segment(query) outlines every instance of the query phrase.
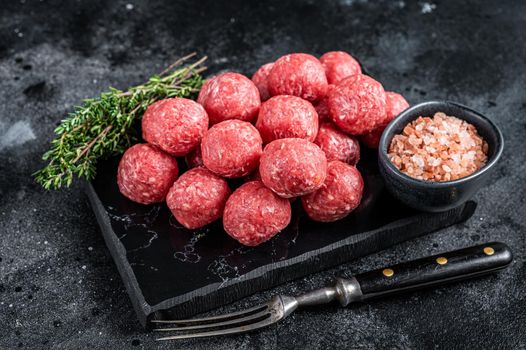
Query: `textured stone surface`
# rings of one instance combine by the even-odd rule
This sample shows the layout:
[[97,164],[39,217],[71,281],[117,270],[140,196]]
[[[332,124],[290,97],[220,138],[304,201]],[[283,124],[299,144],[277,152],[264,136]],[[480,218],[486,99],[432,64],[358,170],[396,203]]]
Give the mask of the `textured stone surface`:
[[[524,92],[526,49],[526,4],[507,1],[425,2],[342,0],[329,3],[311,1],[229,2],[208,1],[193,5],[179,1],[26,1],[3,1],[0,16],[0,273],[0,348],[112,348],[182,348],[186,349],[325,348],[526,348],[525,266],[526,158],[524,150],[526,99]],[[95,218],[79,185],[60,192],[43,192],[29,175],[43,165],[39,157],[49,144],[54,126],[82,99],[95,96],[110,85],[123,88],[142,81],[177,57],[194,50],[210,56],[211,72],[232,69],[251,74],[262,64],[290,52],[301,51],[319,55],[328,50],[347,50],[356,56],[373,76],[383,82],[387,90],[401,91],[411,104],[430,99],[449,99],[469,105],[497,121],[506,139],[506,150],[490,184],[475,197],[480,207],[468,222],[392,248],[326,272],[317,274],[242,300],[217,312],[253,305],[277,293],[296,293],[322,285],[335,274],[360,272],[391,263],[492,240],[507,242],[516,254],[511,267],[497,275],[437,289],[340,309],[335,306],[299,312],[278,325],[256,333],[239,336],[165,344],[154,343],[152,334],[142,332],[97,227]]]

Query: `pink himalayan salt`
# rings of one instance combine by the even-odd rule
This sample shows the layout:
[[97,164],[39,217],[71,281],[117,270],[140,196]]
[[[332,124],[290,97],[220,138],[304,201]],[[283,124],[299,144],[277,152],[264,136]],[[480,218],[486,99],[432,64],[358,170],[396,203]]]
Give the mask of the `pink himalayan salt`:
[[416,179],[428,181],[438,181],[438,182],[455,180],[470,175],[484,166],[487,160],[488,145],[478,133],[474,126],[456,117],[449,116],[439,111],[432,117],[419,117],[404,128],[402,133],[393,137],[388,151],[388,155],[392,163],[402,172]]

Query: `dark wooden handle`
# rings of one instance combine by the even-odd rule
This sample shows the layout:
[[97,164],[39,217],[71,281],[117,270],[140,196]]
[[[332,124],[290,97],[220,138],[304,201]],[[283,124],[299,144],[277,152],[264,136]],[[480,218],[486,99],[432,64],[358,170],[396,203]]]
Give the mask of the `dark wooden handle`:
[[363,296],[361,300],[428,287],[461,280],[485,274],[504,268],[512,262],[513,256],[508,246],[503,243],[494,242],[449,252],[404,263],[368,272],[355,276],[360,285]]

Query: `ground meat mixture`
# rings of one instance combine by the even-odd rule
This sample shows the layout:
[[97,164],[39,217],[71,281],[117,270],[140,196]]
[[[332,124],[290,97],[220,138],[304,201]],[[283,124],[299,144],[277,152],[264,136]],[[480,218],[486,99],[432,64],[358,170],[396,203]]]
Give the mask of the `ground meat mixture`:
[[261,106],[256,124],[256,127],[260,133],[264,143],[267,143],[276,139],[285,138],[303,138],[313,142],[318,131],[318,115],[311,103],[296,96],[287,95],[273,96]]
[[328,84],[324,69],[318,59],[312,55],[300,53],[284,55],[275,62],[268,76],[268,89],[271,96],[280,95],[292,95],[297,96],[312,102],[321,100],[326,94]]
[[329,84],[336,84],[343,79],[347,77],[352,75],[361,74],[361,68],[359,63],[352,56],[345,52],[339,51],[334,51],[332,52],[328,52],[320,57],[320,61],[324,67],[327,78]]
[[142,133],[143,139],[149,143],[157,146],[169,154],[176,156],[184,156],[197,147],[200,142],[203,135],[208,128],[209,121],[208,116],[202,106],[192,100],[183,98],[168,98],[156,102],[149,106],[143,116],[142,121]]
[[467,122],[452,116],[448,116],[440,112],[431,117],[419,117],[404,128],[402,134],[393,137],[388,150],[390,160],[400,171],[416,179],[428,181],[446,181],[455,180],[470,175],[484,166],[487,160],[488,145],[478,133],[475,127]]
[[364,184],[361,174],[355,167],[340,161],[333,161],[328,164],[326,180],[321,188],[314,192],[304,196],[301,198],[303,207],[310,218],[316,221],[325,222],[331,222],[339,220],[345,217],[355,209],[360,203],[362,197]]
[[369,133],[377,127],[386,117],[386,99],[385,92],[381,84],[372,78],[365,75],[354,75],[344,79],[330,92],[327,102],[331,120],[343,131],[352,135],[361,135]]
[[203,167],[199,167],[190,170],[181,175],[171,188],[167,196],[166,201],[169,208],[178,222],[185,227],[189,229],[194,229],[202,227],[222,217],[225,204],[231,193],[227,181]]
[[244,245],[251,246],[256,246],[268,240],[284,229],[289,223],[291,219],[291,208],[289,200],[280,197],[264,186],[261,181],[252,181],[244,184],[237,189],[230,197],[226,203],[223,220],[224,229],[229,235]]
[[265,101],[270,98],[270,94],[268,90],[268,75],[270,71],[273,66],[273,63],[267,63],[259,68],[252,77],[251,79],[258,89],[260,94],[261,101]]
[[338,160],[352,165],[356,165],[360,158],[360,146],[358,141],[355,137],[345,134],[338,129],[330,122],[326,122],[321,124],[316,138],[314,142],[316,144],[324,151],[328,161]]
[[197,100],[204,108],[208,114],[211,124],[216,124],[224,120],[237,119],[251,122],[256,118],[261,102],[258,89],[250,79],[240,74],[231,72],[227,72],[206,80],[201,89]]
[[136,144],[128,149],[121,158],[118,168],[117,181],[120,192],[132,201],[143,204],[148,204],[165,201],[164,200],[170,188],[178,176],[178,167],[176,159],[152,145],[146,144]]
[[247,175],[258,167],[260,158],[262,151],[262,139],[257,129],[250,123],[239,120],[228,120],[212,126],[204,135],[201,145],[202,156],[204,165],[213,172],[219,175],[229,178],[235,178]]
[[273,141],[266,146],[261,157],[260,172],[263,183],[281,197],[288,198],[304,195],[314,191],[323,185],[326,176],[327,162],[324,152],[316,145],[304,139],[296,138],[287,138]]

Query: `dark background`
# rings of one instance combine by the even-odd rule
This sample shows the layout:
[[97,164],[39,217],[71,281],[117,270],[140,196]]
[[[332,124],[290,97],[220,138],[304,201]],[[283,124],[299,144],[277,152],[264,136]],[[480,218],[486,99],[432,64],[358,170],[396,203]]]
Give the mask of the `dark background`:
[[[525,201],[526,71],[526,3],[518,1],[431,1],[427,2],[342,0],[329,2],[315,1],[195,1],[2,1],[0,8],[0,349],[27,348],[179,348],[183,349],[323,348],[493,348],[514,349],[526,347],[525,257],[526,207]],[[34,183],[30,174],[42,166],[41,153],[48,148],[56,124],[84,98],[94,97],[110,86],[124,88],[143,81],[178,57],[195,50],[210,57],[211,73],[227,69],[252,74],[260,65],[289,52],[307,52],[318,55],[330,50],[345,50],[356,56],[373,76],[383,82],[387,90],[401,91],[412,104],[431,99],[452,99],[485,113],[501,127],[506,140],[506,150],[490,184],[475,197],[480,206],[469,221],[336,268],[244,299],[220,311],[253,305],[277,293],[296,293],[322,285],[337,273],[357,273],[387,264],[493,240],[504,241],[513,248],[516,257],[511,267],[497,275],[437,289],[341,309],[334,306],[299,312],[277,325],[249,335],[159,344],[139,326],[123,286],[111,260],[81,186],[57,192],[45,192]]]

